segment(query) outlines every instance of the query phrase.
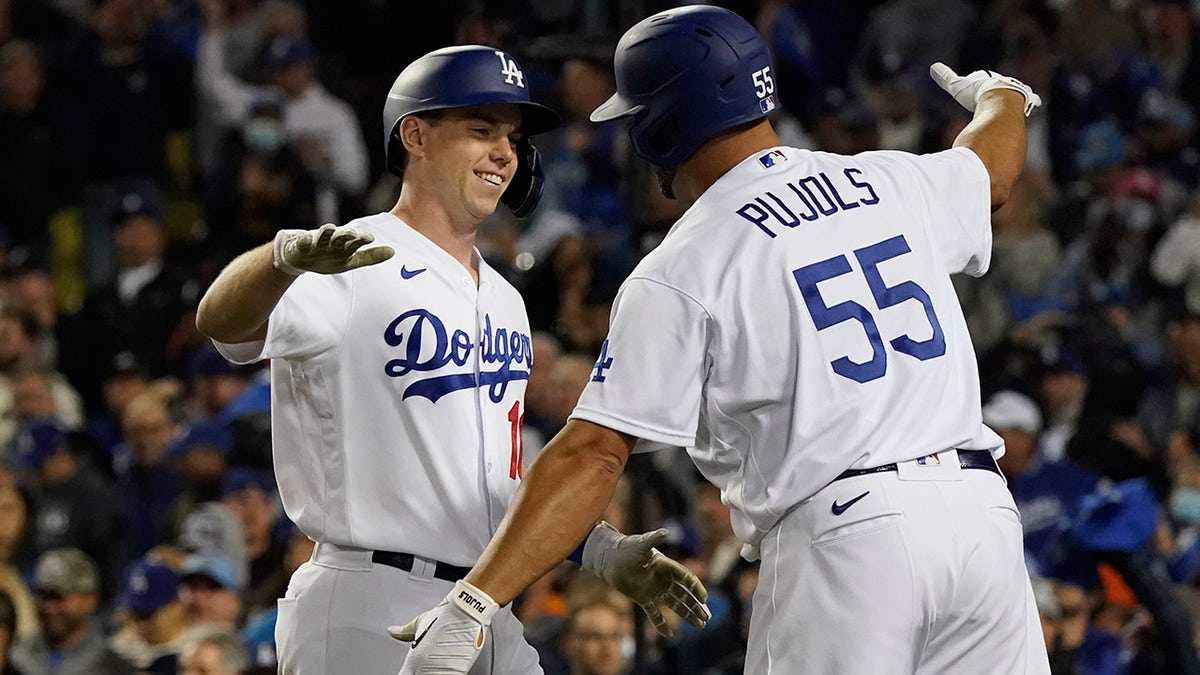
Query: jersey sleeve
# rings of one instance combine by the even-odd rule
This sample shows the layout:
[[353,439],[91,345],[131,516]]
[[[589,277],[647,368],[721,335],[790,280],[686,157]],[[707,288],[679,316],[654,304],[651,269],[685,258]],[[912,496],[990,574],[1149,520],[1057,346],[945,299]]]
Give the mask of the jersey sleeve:
[[885,153],[892,157],[902,158],[914,168],[918,194],[927,214],[927,228],[949,272],[964,273],[977,277],[983,275],[989,267],[992,242],[990,176],[981,159],[970,149],[960,147],[920,156],[903,153]]
[[637,277],[628,279],[615,299],[609,333],[588,382],[571,417],[592,422],[650,442],[636,444],[635,451],[667,447],[690,446],[694,444],[699,422],[703,384],[706,372],[709,316],[701,305],[681,292],[655,281]]
[[309,273],[300,276],[288,289],[270,314],[266,340],[234,344],[214,342],[218,350],[232,363],[245,364],[273,358],[303,358],[321,353],[337,344],[345,333],[353,298],[353,276],[349,274],[327,275]]
[[340,342],[347,327],[353,300],[353,273],[327,275],[308,273],[298,278],[284,295],[271,314],[262,358],[304,358],[326,351]]

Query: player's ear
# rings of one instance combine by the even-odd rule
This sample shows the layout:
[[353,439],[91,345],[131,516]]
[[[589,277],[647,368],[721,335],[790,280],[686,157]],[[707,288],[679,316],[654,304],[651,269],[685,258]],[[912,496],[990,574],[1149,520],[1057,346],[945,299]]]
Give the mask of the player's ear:
[[411,155],[420,156],[425,155],[425,145],[429,128],[428,122],[415,115],[410,115],[402,119],[397,128],[396,133],[406,152]]

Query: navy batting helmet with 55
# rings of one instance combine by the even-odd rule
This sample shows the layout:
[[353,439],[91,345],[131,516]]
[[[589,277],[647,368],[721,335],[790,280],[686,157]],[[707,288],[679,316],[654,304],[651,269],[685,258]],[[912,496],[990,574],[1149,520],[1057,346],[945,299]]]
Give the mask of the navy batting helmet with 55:
[[400,121],[408,115],[446,109],[500,103],[517,104],[522,112],[522,140],[517,146],[518,170],[500,200],[519,218],[529,214],[540,198],[543,182],[540,156],[527,137],[554,129],[560,122],[558,114],[549,108],[532,101],[524,72],[514,58],[503,50],[481,45],[467,45],[438,49],[415,60],[399,74],[388,93],[383,112],[386,167],[395,175],[401,176],[404,168],[404,148],[396,133]]
[[618,42],[614,62],[616,93],[590,115],[593,123],[631,116],[630,137],[635,153],[656,167],[672,168],[684,161],[705,141],[725,129],[764,117],[777,107],[775,83],[767,44],[753,27],[735,12],[715,6],[700,5],[671,9],[654,14],[631,27]]

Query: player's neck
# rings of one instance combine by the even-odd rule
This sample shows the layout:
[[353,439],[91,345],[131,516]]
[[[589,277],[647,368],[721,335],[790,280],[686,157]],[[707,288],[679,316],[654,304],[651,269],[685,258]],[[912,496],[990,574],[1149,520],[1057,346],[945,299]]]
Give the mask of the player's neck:
[[679,197],[693,202],[724,174],[750,156],[761,151],[778,146],[781,142],[770,123],[764,120],[750,127],[738,127],[719,134],[708,140],[692,155],[679,166],[675,183]]
[[431,207],[422,207],[406,202],[403,195],[391,211],[391,213],[448,253],[467,269],[477,281],[478,277],[477,263],[474,257],[474,250],[477,238],[478,224],[473,222],[465,224],[457,223],[446,211]]

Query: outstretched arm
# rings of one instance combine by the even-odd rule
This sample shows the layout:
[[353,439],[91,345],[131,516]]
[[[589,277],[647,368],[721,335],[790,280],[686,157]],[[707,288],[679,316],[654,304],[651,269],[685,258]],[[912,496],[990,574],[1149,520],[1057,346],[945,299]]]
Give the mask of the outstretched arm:
[[[388,628],[393,637],[414,644],[401,669],[401,675],[424,672],[435,663],[441,673],[467,673],[482,649],[491,618],[500,607],[513,601],[523,590],[568,556],[580,540],[587,536],[582,564],[640,605],[660,633],[671,634],[660,608],[668,607],[693,624],[702,627],[711,615],[703,604],[708,595],[697,577],[685,568],[652,548],[667,535],[666,529],[628,537],[597,521],[610,501],[634,442],[632,437],[586,421],[572,420],[544,449],[527,472],[515,498],[492,541],[467,577],[459,582],[443,602],[404,625]],[[436,637],[424,640],[431,631]]]
[[206,336],[223,343],[239,343],[265,339],[269,315],[297,276],[305,272],[336,274],[384,261],[395,253],[390,246],[363,247],[374,240],[371,234],[351,228],[326,224],[315,230],[283,230],[277,233],[274,241],[256,248],[235,258],[217,277],[201,299],[197,312],[196,322],[198,330]]
[[202,297],[197,310],[196,325],[201,333],[219,342],[230,344],[266,339],[268,316],[296,277],[280,271],[272,265],[272,244],[268,243],[240,255],[225,267]]

